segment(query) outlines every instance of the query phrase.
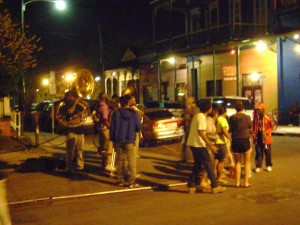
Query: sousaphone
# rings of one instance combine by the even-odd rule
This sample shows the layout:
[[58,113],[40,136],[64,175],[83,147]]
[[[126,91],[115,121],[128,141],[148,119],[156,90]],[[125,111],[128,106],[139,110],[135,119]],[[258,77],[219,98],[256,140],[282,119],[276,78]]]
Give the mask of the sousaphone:
[[[79,107],[81,107],[81,111],[69,119],[67,119],[65,114],[62,112],[62,108],[65,104],[64,100],[60,103],[57,109],[57,113],[56,113],[59,124],[64,127],[68,127],[73,128],[82,126],[85,122],[86,121],[89,114],[89,105],[85,103],[87,102],[81,100],[78,104]],[[92,74],[89,70],[85,69],[81,69],[77,74],[77,76],[74,82],[76,91],[80,97],[87,98],[92,95],[92,94],[94,90],[94,79]]]

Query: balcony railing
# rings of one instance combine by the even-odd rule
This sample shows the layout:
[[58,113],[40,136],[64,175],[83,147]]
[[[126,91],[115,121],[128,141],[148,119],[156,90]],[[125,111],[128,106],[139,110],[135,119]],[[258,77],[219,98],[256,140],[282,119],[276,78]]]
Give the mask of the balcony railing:
[[236,41],[253,38],[260,36],[266,35],[266,33],[272,33],[271,29],[265,24],[240,24],[236,23],[234,27],[232,24],[227,24],[210,29],[197,31],[192,33],[175,36],[168,39],[160,40],[155,42],[155,49],[156,53],[159,53],[171,51],[175,52],[178,51],[188,51],[195,48],[204,47],[209,47],[214,45],[227,43],[229,42]]

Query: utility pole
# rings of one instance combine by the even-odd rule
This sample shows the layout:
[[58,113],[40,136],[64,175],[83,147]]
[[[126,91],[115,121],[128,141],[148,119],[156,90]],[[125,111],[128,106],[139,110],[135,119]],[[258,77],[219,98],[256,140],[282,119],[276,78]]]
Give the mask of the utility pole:
[[104,73],[104,68],[103,53],[103,47],[102,36],[102,32],[101,25],[102,24],[98,23],[99,39],[99,43],[100,59],[100,74],[103,75]]

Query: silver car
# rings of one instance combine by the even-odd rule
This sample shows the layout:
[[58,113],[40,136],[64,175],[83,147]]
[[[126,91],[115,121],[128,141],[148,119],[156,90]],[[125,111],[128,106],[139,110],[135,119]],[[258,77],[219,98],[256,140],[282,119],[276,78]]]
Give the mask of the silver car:
[[198,106],[200,102],[205,101],[211,101],[213,109],[214,108],[216,108],[221,105],[225,106],[227,110],[227,116],[230,117],[236,113],[235,106],[235,102],[238,100],[242,101],[244,106],[244,108],[243,112],[248,115],[253,119],[254,108],[246,97],[230,96],[224,96],[226,97],[220,96],[222,97],[208,97],[197,100],[197,102]]
[[145,109],[144,111],[142,127],[141,129],[142,137],[140,143],[141,146],[144,146],[146,142],[155,141],[170,140],[175,139],[179,140],[184,134],[184,122],[183,118],[177,117],[172,113],[168,110],[164,109]]

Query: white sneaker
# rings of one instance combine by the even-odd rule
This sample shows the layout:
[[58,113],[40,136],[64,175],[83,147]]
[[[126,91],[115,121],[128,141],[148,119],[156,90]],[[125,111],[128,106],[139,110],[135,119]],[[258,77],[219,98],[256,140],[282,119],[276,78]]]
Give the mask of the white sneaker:
[[266,170],[269,172],[271,172],[272,171],[272,167],[270,166],[268,166]]
[[259,167],[258,166],[255,170],[256,173],[258,173],[262,171],[263,170]]
[[222,193],[226,191],[226,187],[220,186],[216,186],[218,187],[212,188],[212,192],[213,194]]

